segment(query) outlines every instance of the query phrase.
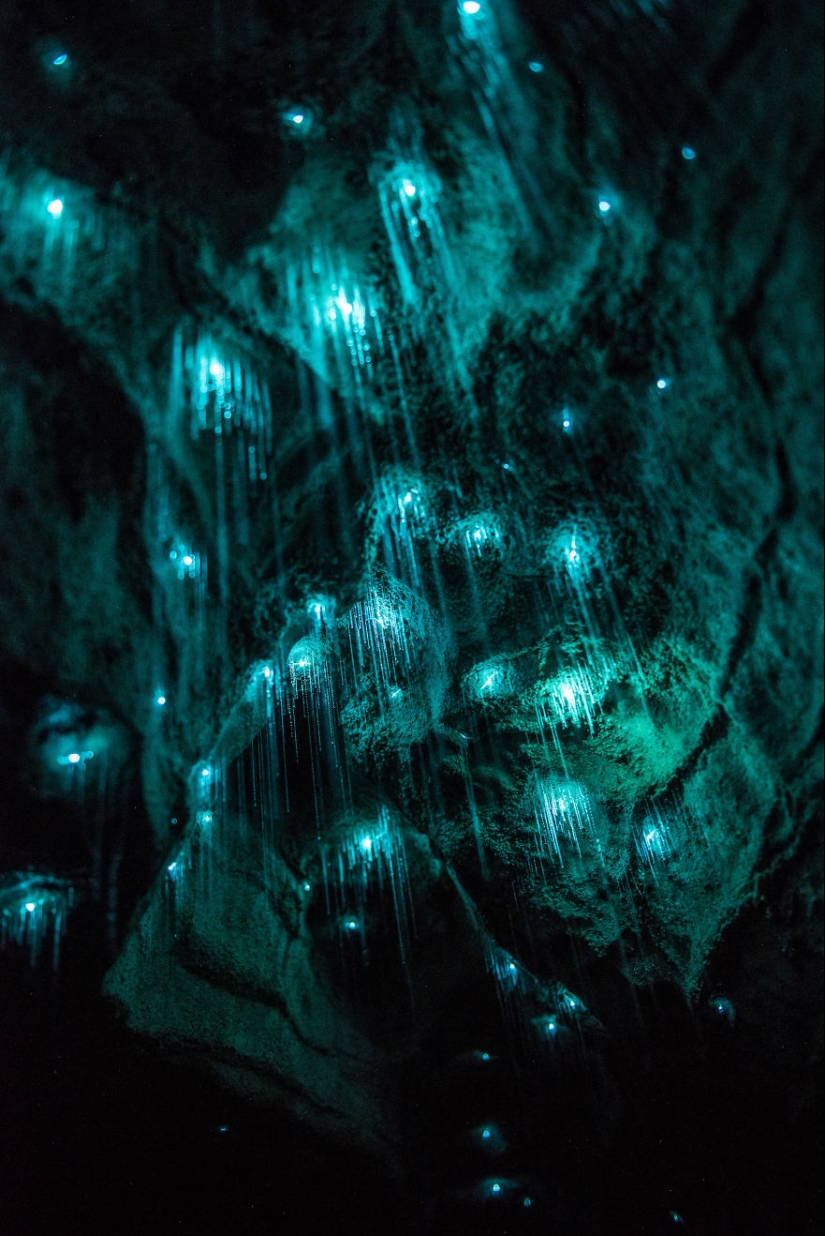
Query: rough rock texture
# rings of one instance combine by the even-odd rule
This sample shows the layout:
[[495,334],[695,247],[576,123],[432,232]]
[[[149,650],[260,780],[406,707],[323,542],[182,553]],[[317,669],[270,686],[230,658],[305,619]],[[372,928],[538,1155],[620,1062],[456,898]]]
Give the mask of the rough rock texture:
[[[468,1007],[506,1038],[520,1077],[535,1067],[548,1097],[547,1019],[587,1045],[595,1074],[575,1092],[610,1152],[634,1121],[630,1060],[640,1040],[660,1085],[736,1039],[742,1077],[754,1077],[795,1129],[811,1117],[821,1059],[822,474],[821,13],[808,3],[483,3],[476,14],[428,3],[197,4],[146,0],[113,11],[90,4],[5,5],[0,20],[0,358],[5,396],[0,432],[4,724],[10,736],[29,734],[27,801],[64,800],[36,844],[10,824],[0,870],[73,875],[81,904],[106,904],[109,940],[121,935],[104,987],[127,1024],[171,1056],[203,1065],[237,1093],[274,1105],[399,1183],[431,1177],[435,1224],[482,1203],[431,1162],[425,1101],[446,1054],[470,1049]],[[603,1230],[569,1197],[554,1194],[534,1153],[545,1206],[573,1231]],[[714,1221],[698,1202],[697,1230],[731,1232],[746,1181]],[[105,769],[97,782],[65,764],[84,734],[80,769]],[[70,720],[46,694],[86,710]]]

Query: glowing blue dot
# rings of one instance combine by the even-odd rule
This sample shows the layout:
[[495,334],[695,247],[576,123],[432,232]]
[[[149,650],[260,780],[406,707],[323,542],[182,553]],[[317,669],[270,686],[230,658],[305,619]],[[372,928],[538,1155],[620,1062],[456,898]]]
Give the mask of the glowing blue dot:
[[532,1201],[530,1197],[525,1197],[523,1200],[523,1206],[527,1208],[531,1207]]
[[177,862],[173,862],[167,866],[167,871],[170,873],[174,872],[177,866]]
[[182,560],[184,565],[188,567],[194,565],[194,558],[190,555],[186,554]]
[[416,187],[409,179],[404,179],[402,182],[402,189],[407,197],[412,198],[416,195],[417,191]]
[[497,1194],[501,1192],[501,1187],[499,1183],[494,1183],[491,1190],[493,1194]]
[[611,203],[606,199],[601,199],[598,203],[598,207],[599,211],[603,214],[607,214],[611,211],[612,207]]
[[29,902],[25,904],[25,908],[29,913],[33,912],[36,908],[35,902]]
[[59,218],[63,211],[64,204],[61,198],[55,198],[49,202],[46,208],[48,212],[54,218]]
[[571,424],[571,422],[568,418],[563,421],[563,427],[566,428],[570,428]]
[[669,380],[664,378],[659,378],[656,383],[657,389],[664,390],[668,388],[670,384]]
[[369,837],[365,837],[361,843],[361,847],[364,851],[369,852],[372,847],[372,842]]
[[81,758],[80,753],[71,753],[67,756],[69,764],[76,764],[80,762]]
[[223,1126],[219,1126],[219,1130],[217,1130],[221,1133],[225,1133],[228,1132],[230,1126],[226,1125],[221,1125]]
[[210,375],[219,380],[223,378],[224,374],[224,366],[219,360],[214,359],[210,362],[209,369]]
[[531,61],[528,63],[528,67],[531,72],[538,74],[544,72],[544,67],[542,63],[537,61]]
[[305,114],[297,112],[291,115],[290,119],[294,125],[299,126],[303,124],[305,119]]
[[347,921],[346,925],[349,930],[353,930],[357,929],[358,924],[356,920],[351,919]]
[[201,774],[202,777],[206,778],[210,777],[210,770],[207,768],[203,768]]
[[681,152],[683,158],[688,161],[693,161],[696,157],[696,151],[692,148],[688,146],[683,146]]
[[486,1140],[490,1138],[491,1132],[489,1128],[484,1128],[482,1131],[482,1138]]
[[481,1059],[486,1062],[490,1060],[490,1056],[489,1053],[483,1052],[481,1055]]
[[468,15],[472,16],[476,15],[480,12],[481,6],[476,0],[463,0],[461,7],[463,12]]
[[303,886],[304,891],[311,891],[311,885],[309,882],[305,882],[304,881]]
[[161,707],[165,706],[166,702],[166,697],[162,695],[159,695],[156,700],[157,705]]
[[67,63],[68,59],[68,55],[65,53],[63,53],[54,58],[53,62],[52,62],[54,66],[61,66]]

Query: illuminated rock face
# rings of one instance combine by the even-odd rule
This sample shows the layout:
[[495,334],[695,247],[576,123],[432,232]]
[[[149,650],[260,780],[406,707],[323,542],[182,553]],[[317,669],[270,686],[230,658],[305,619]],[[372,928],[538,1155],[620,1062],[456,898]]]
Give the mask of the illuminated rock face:
[[[402,1084],[416,1058],[456,1050],[469,1071],[501,1053],[451,1039],[455,1007],[490,1001],[509,1052],[548,1076],[572,1043],[629,1042],[628,1011],[664,989],[686,1000],[696,1023],[747,1035],[755,1071],[776,1069],[764,986],[791,989],[785,1007],[810,1020],[813,996],[793,986],[781,950],[813,944],[821,876],[813,841],[821,734],[821,256],[814,224],[821,209],[812,14],[771,12],[757,31],[747,3],[697,14],[681,4],[464,4],[308,3],[287,18],[249,0],[241,14],[147,1],[129,13],[40,30],[10,16],[4,33],[0,173],[3,560],[0,619],[9,735],[27,733],[31,791],[54,817],[34,846],[23,832],[0,858],[0,942],[43,963],[71,943],[73,913],[98,905],[117,950],[104,985],[134,1030],[363,1154],[399,1180],[426,1141]],[[460,1215],[499,1202],[537,1214],[547,1203],[526,1177],[479,1159],[476,1181],[438,1193]],[[124,802],[137,803],[157,855],[146,871],[128,861],[138,840],[117,831]],[[508,1143],[491,1119],[475,1140]],[[804,1089],[803,1050],[786,1067]],[[793,47],[794,72],[771,50]],[[770,963],[746,960],[751,938]]]

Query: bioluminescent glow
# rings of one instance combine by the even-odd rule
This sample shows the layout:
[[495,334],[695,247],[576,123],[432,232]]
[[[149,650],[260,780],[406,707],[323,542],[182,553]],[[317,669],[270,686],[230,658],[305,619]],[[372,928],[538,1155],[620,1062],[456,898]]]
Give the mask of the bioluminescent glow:
[[[405,845],[403,835],[386,808],[381,808],[376,819],[365,826],[360,826],[344,834],[335,853],[325,858],[329,894],[333,908],[341,905],[350,907],[357,912],[345,918],[345,923],[354,922],[358,927],[368,921],[368,910],[377,908],[392,921],[397,938],[402,965],[407,962],[412,926],[412,901]],[[365,951],[370,944],[367,931],[363,927]]]
[[293,690],[307,691],[315,693],[319,692],[327,673],[327,661],[326,648],[322,639],[316,635],[309,635],[296,642],[291,649],[287,657],[287,669],[290,683]]
[[661,818],[648,817],[643,824],[636,842],[637,851],[640,857],[652,868],[665,862],[672,857],[675,847],[673,839],[669,829]]
[[[559,588],[569,591],[571,587],[577,592],[590,582],[601,565],[599,537],[595,528],[590,521],[584,519],[580,521],[562,524],[551,535],[548,542],[547,561],[554,573],[554,581]],[[587,593],[581,592],[581,598]]]
[[167,697],[161,694],[156,697],[156,704],[160,707],[166,706],[167,701]]
[[69,58],[66,53],[61,53],[53,59],[52,64],[57,67],[61,67],[67,63]]
[[719,994],[714,994],[709,1001],[709,1007],[719,1020],[721,1020],[729,1024],[733,1024],[736,1014],[734,1006],[728,998]]
[[670,385],[670,380],[663,377],[656,380],[656,386],[658,390],[662,391],[667,389]]
[[576,667],[570,669],[545,686],[537,703],[537,712],[541,723],[551,726],[585,725],[592,731],[606,684],[599,681],[595,675],[583,667]]
[[691,147],[686,145],[682,147],[681,152],[682,157],[687,161],[693,161],[696,157],[696,151]]
[[606,215],[612,210],[612,203],[604,197],[598,201],[598,209],[601,214]]
[[580,857],[582,839],[595,833],[595,822],[592,802],[588,792],[575,782],[554,782],[548,779],[536,779],[533,796],[534,812],[540,848],[547,855],[553,857],[560,863],[564,863],[564,850],[570,846]]
[[37,965],[47,939],[52,939],[51,958],[53,967],[57,968],[61,943],[75,898],[74,887],[67,881],[50,877],[16,873],[5,877],[0,882],[0,949],[12,946],[28,946],[30,964]]
[[294,112],[290,117],[291,122],[296,126],[301,126],[305,121],[305,114],[301,112]]
[[463,13],[470,16],[475,16],[479,14],[482,6],[477,0],[461,0],[460,8]]
[[94,751],[90,750],[85,750],[81,751],[73,751],[65,755],[57,756],[57,763],[63,766],[82,766],[94,757]]
[[412,198],[416,197],[417,190],[415,184],[408,179],[404,178],[401,183],[402,188],[407,197]]
[[451,535],[453,539],[459,537],[471,559],[483,560],[491,556],[498,557],[504,549],[504,533],[500,522],[496,516],[491,514],[483,514],[460,521]]
[[62,214],[64,209],[64,203],[62,199],[58,198],[51,199],[46,207],[47,212],[55,219],[59,218]]
[[466,694],[471,698],[483,704],[489,704],[506,698],[512,695],[516,688],[516,673],[511,663],[504,661],[490,661],[474,666],[464,678],[463,687]]
[[541,74],[544,70],[544,65],[540,61],[533,60],[528,63],[528,67],[531,72],[535,74]]

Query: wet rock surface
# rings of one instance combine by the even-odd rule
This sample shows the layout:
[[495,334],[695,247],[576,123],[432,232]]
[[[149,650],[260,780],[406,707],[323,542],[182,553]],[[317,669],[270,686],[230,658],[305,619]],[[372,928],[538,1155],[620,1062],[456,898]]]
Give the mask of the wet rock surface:
[[[2,724],[10,757],[0,843],[0,911],[10,1033],[35,1078],[38,1059],[59,1061],[55,1123],[103,1129],[110,1108],[75,1096],[97,1050],[113,1107],[140,1112],[93,1204],[57,1157],[72,1224],[127,1209],[129,1149],[163,1119],[182,1121],[187,1149],[163,1151],[211,1197],[222,1178],[244,1179],[220,1205],[241,1230],[271,1230],[272,1216],[348,1230],[476,1231],[816,1231],[822,1196],[810,1173],[821,1101],[822,815],[822,339],[821,16],[808,4],[512,4],[195,4],[145,0],[110,14],[91,4],[5,5],[0,22],[0,359],[6,400],[0,431]],[[140,1210],[151,1230],[207,1230],[209,1206],[182,1202]],[[11,1231],[43,1225],[46,1204],[11,1199]],[[258,1143],[270,1139],[283,1165],[277,1187],[261,1184]],[[96,1048],[60,1048],[58,983],[76,1046],[94,1019]],[[329,1186],[315,1194],[306,1160],[316,1154]]]

